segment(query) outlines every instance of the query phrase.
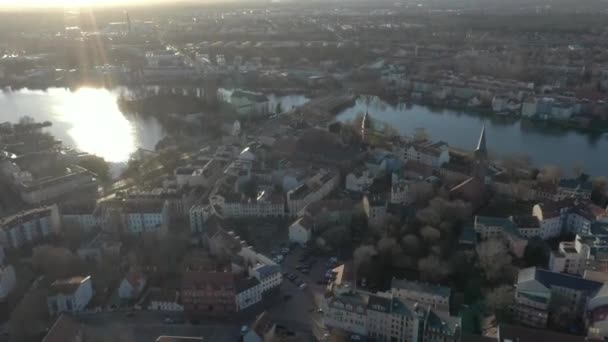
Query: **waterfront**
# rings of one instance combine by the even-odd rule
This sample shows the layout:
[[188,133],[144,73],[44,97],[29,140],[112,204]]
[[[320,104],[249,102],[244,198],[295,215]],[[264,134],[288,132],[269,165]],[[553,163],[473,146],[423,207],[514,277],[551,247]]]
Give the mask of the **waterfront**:
[[368,106],[365,98],[359,98],[354,106],[343,111],[336,117],[340,122],[351,120],[368,108],[371,116],[374,120],[391,125],[402,134],[411,135],[416,128],[424,127],[432,139],[443,140],[455,147],[471,150],[475,147],[482,125],[486,126],[488,148],[493,156],[499,158],[511,155],[528,155],[535,166],[552,165],[560,166],[565,172],[570,172],[574,167],[581,166],[587,172],[593,175],[608,175],[608,135],[594,135],[561,128],[548,127],[511,118],[482,116],[477,114],[445,109],[433,109],[425,106],[401,104],[393,106],[377,98],[370,99]]
[[154,150],[156,143],[164,137],[163,129],[159,122],[153,118],[134,115],[124,115],[119,109],[117,104],[118,90],[111,90],[100,88],[81,88],[75,91],[64,88],[50,88],[44,91],[26,89],[10,92],[0,92],[0,122],[16,122],[23,116],[29,116],[38,122],[51,121],[53,125],[47,130],[52,134],[69,146],[85,152],[97,155],[112,163],[123,163],[127,161],[132,153],[139,148]]

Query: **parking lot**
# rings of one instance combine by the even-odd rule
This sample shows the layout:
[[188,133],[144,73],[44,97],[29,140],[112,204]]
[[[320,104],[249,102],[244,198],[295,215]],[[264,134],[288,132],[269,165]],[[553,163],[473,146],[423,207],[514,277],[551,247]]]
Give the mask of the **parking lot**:
[[[302,247],[297,247],[286,254],[285,258],[281,265],[283,273],[285,275],[281,290],[284,305],[275,305],[270,311],[271,316],[280,324],[285,326],[290,329],[297,331],[305,331],[317,334],[321,315],[317,312],[319,307],[319,301],[322,297],[325,291],[326,285],[317,282],[325,279],[326,266],[327,258],[316,257],[310,256],[304,259],[305,251]],[[301,284],[306,284],[304,288],[300,288]],[[286,278],[292,274],[292,279]],[[303,265],[306,268],[302,271]],[[312,266],[309,268],[305,266]]]

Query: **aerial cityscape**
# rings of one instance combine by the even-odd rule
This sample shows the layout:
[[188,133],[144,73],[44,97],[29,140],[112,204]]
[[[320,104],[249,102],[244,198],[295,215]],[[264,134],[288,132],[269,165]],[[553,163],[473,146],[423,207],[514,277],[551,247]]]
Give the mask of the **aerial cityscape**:
[[608,1],[500,0],[156,1],[74,0],[0,1],[0,341],[47,342],[297,342],[559,342],[608,341]]

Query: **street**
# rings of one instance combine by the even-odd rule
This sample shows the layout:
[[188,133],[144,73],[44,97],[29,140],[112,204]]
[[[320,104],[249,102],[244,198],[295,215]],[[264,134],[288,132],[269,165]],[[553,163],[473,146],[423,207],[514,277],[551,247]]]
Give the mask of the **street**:
[[240,326],[236,324],[228,324],[224,322],[202,321],[200,325],[193,325],[189,323],[183,324],[168,324],[164,323],[164,318],[171,314],[156,312],[137,312],[131,317],[127,317],[124,312],[107,312],[76,316],[76,320],[80,321],[107,334],[118,334],[126,338],[130,341],[140,342],[146,342],[155,341],[160,335],[179,336],[188,336],[203,337],[205,341],[238,341],[240,336]]

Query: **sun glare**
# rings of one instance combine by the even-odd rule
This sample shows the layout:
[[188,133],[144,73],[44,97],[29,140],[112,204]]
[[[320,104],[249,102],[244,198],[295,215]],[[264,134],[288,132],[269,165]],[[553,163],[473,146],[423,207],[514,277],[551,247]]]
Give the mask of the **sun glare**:
[[21,0],[17,1],[13,0],[0,0],[0,7],[17,8],[53,7],[57,8],[66,7],[75,7],[98,6],[104,6],[126,4],[137,2],[132,0],[88,0]]
[[100,156],[111,162],[122,162],[128,159],[130,155],[135,149],[135,133],[133,127],[120,111],[113,95],[107,90],[81,88],[63,101],[55,108],[55,112],[62,116],[61,121],[70,122],[73,126],[68,132],[76,143],[78,149]]

